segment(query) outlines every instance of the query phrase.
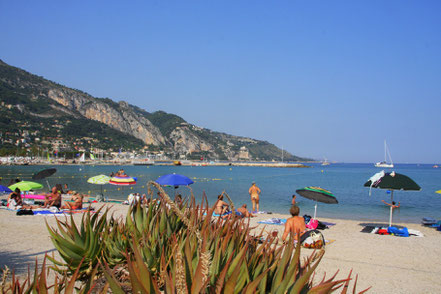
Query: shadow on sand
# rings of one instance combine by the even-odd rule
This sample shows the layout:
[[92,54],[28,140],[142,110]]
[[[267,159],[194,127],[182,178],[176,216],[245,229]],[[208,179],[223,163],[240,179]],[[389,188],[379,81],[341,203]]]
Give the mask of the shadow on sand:
[[[385,228],[389,227],[389,223],[383,223],[371,222],[369,222],[364,223],[360,223],[359,226],[366,227],[370,226],[373,227],[385,227]],[[392,226],[397,227],[395,228],[401,229],[405,227],[398,225],[396,225],[392,224]]]
[[16,275],[21,275],[27,273],[29,267],[31,273],[33,273],[35,268],[35,262],[37,258],[39,267],[41,268],[42,263],[45,253],[48,253],[48,255],[52,255],[49,253],[56,251],[56,249],[52,249],[47,251],[38,252],[26,255],[24,251],[15,251],[7,249],[0,251],[0,269],[4,269],[6,265],[12,271],[14,270]]

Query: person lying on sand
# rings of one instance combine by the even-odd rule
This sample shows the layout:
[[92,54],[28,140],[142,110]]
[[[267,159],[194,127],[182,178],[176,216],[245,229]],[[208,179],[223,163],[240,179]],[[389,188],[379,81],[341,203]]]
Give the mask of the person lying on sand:
[[59,208],[61,207],[61,203],[62,199],[61,195],[58,191],[57,187],[54,186],[52,189],[51,193],[47,194],[45,198],[45,201],[42,207],[44,208],[48,208],[52,206]]
[[71,197],[71,200],[74,201],[73,203],[67,202],[65,202],[67,203],[60,208],[62,209],[66,209],[73,210],[82,209],[83,207],[83,195],[77,192]]
[[247,217],[247,218],[251,217],[255,217],[255,215],[250,213],[247,209],[247,205],[245,204],[242,205],[242,206],[237,209],[237,212],[241,213],[241,217]]
[[295,241],[299,241],[301,236],[306,232],[306,227],[305,223],[304,218],[299,216],[300,210],[298,206],[293,205],[290,209],[290,212],[292,216],[291,218],[288,218],[285,224],[285,229],[282,237],[282,241],[285,242],[288,235],[292,235],[293,236]]

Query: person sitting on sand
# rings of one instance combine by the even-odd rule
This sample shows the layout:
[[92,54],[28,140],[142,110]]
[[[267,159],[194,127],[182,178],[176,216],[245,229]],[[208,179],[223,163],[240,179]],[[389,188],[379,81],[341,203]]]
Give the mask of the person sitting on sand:
[[16,188],[8,197],[8,202],[7,206],[8,208],[13,210],[26,209],[33,209],[39,207],[37,206],[33,206],[24,204],[21,195],[21,190],[18,188]]
[[76,192],[71,190],[68,188],[68,184],[64,184],[64,190],[65,194],[75,194]]
[[77,192],[71,197],[72,202],[73,201],[75,202],[73,203],[65,202],[67,203],[60,208],[62,209],[66,209],[73,210],[82,209],[83,205],[83,195]]
[[12,210],[21,209],[23,205],[23,202],[21,196],[21,192],[19,188],[16,188],[8,197],[8,202],[7,207]]
[[240,208],[237,209],[237,213],[238,211],[241,215],[241,217],[247,217],[245,218],[254,217],[256,216],[252,214],[247,210],[247,204],[243,204]]
[[285,229],[282,237],[282,241],[285,242],[287,237],[291,234],[294,238],[295,241],[299,241],[301,236],[307,231],[305,223],[304,218],[299,216],[300,210],[298,206],[294,205],[290,208],[290,212],[292,216],[291,218],[288,218],[285,224]]
[[223,196],[221,193],[219,196],[218,194],[218,199],[216,203],[215,204],[214,209],[214,213],[222,216],[223,215],[227,212],[228,212],[229,208],[229,204],[223,201]]
[[396,203],[397,202],[392,201],[392,203],[387,203],[386,201],[382,200],[383,203],[391,207],[392,207],[392,209],[398,208],[400,207],[400,203],[399,201],[397,206]]
[[61,195],[58,191],[57,187],[54,186],[52,189],[51,193],[47,194],[45,198],[45,201],[42,207],[44,208],[48,208],[52,206],[59,208],[61,207],[61,204],[62,200]]
[[[249,193],[250,195],[253,208],[253,212],[258,212],[259,210],[259,198],[261,191],[259,187],[258,188],[255,182],[252,182],[252,186],[249,189]],[[256,209],[257,207],[257,211]]]

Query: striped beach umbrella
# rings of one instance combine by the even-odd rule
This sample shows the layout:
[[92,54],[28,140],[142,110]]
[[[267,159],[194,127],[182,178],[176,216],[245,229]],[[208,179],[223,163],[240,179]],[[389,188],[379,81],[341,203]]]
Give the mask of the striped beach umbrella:
[[136,183],[136,179],[132,177],[126,176],[115,176],[110,179],[109,184],[122,186],[135,185]]

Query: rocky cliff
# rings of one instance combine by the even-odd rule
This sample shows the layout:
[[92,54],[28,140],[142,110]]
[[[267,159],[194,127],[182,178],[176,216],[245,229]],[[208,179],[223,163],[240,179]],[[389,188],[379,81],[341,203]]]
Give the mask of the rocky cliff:
[[[214,159],[237,160],[280,160],[281,150],[267,142],[215,132],[189,124],[178,116],[160,111],[151,113],[122,101],[117,103],[107,98],[96,98],[84,92],[66,87],[8,65],[0,60],[0,101],[9,105],[14,105],[19,111],[33,116],[49,118],[64,117],[71,119],[86,119],[96,121],[121,133],[140,139],[144,144],[168,151],[176,154]],[[285,160],[299,160],[301,159],[285,152]]]

